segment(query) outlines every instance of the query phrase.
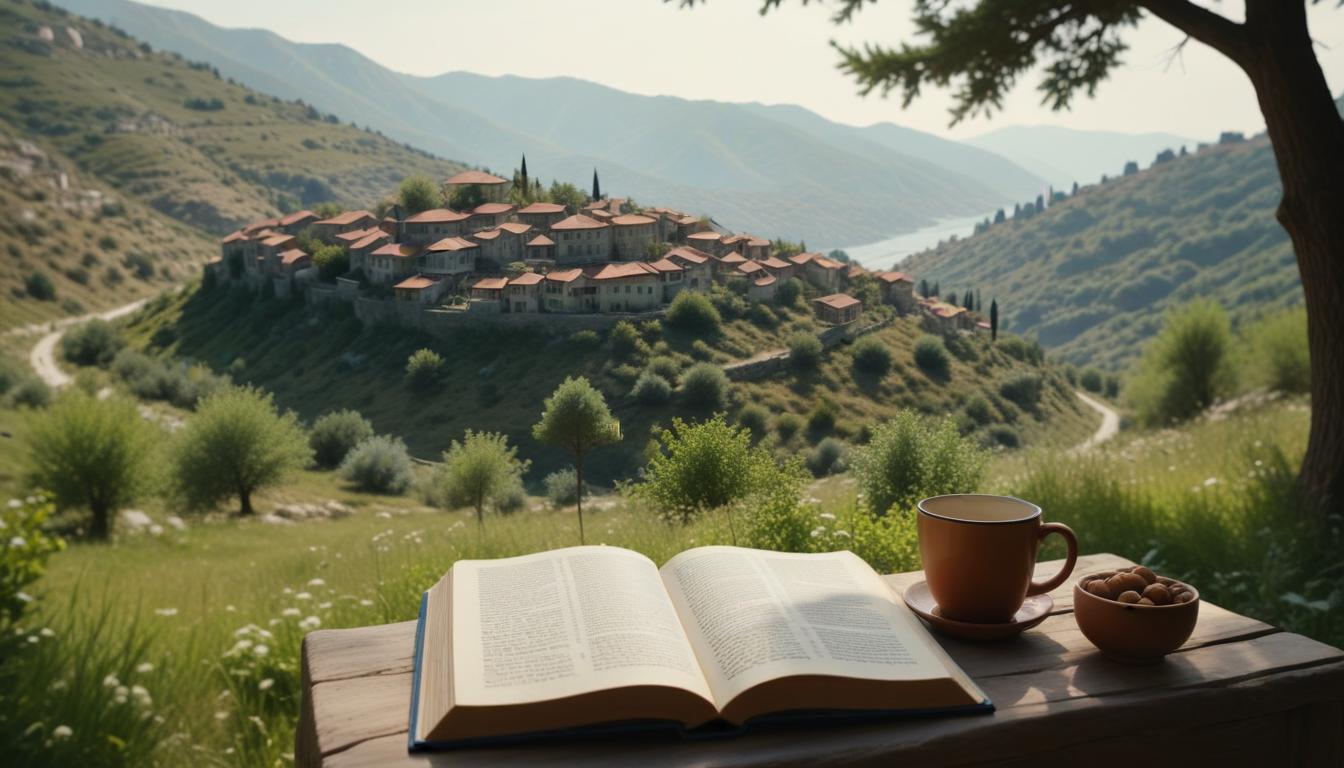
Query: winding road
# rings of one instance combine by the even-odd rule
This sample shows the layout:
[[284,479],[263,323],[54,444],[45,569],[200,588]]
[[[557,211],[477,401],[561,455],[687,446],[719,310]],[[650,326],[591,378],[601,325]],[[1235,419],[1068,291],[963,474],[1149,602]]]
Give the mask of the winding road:
[[1119,432],[1120,420],[1118,412],[1103,402],[1080,391],[1074,393],[1089,407],[1099,412],[1102,416],[1102,421],[1096,432],[1086,440],[1074,447],[1071,452],[1078,454],[1085,452],[1113,438]]
[[42,381],[52,388],[60,388],[70,383],[73,379],[61,369],[58,363],[57,347],[63,334],[69,327],[95,318],[111,320],[130,314],[144,305],[147,299],[141,299],[104,312],[63,319],[52,324],[54,328],[40,339],[32,349],[29,358],[31,366]]

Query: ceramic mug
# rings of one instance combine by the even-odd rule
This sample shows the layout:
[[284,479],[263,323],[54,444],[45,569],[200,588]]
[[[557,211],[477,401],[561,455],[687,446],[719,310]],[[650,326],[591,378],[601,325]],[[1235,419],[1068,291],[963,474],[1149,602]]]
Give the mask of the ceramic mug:
[[[1049,592],[1064,583],[1074,568],[1078,547],[1073,530],[1060,523],[1043,523],[1040,507],[1013,497],[973,494],[957,494],[927,498],[918,504],[918,539],[927,584],[941,615],[951,620],[976,623],[1009,623],[1027,596]],[[1061,572],[1043,582],[1031,581],[1041,540],[1053,532],[1064,537],[1068,549],[1067,560]]]

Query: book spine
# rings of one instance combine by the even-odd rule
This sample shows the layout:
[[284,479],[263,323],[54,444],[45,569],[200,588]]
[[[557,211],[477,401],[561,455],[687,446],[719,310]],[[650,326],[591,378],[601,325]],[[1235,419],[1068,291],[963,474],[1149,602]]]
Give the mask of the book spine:
[[424,638],[427,615],[428,592],[426,591],[422,596],[417,623],[414,648],[412,676],[412,693],[410,701],[410,709],[408,721],[408,751],[415,752],[424,746],[417,740],[416,736],[418,732],[418,714],[422,672]]

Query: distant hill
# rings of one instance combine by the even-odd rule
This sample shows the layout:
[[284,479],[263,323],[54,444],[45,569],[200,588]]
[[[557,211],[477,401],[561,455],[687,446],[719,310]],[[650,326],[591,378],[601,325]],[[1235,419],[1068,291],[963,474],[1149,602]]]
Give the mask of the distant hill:
[[[207,66],[190,65],[175,54],[153,53],[125,34],[57,8],[6,2],[0,9],[0,170],[6,182],[0,194],[6,214],[0,222],[0,244],[8,253],[0,262],[0,285],[7,289],[0,324],[57,317],[119,304],[179,280],[217,252],[217,237],[241,223],[325,201],[364,207],[392,193],[400,179],[413,171],[445,175],[465,167],[337,122],[313,108],[267,96],[227,82]],[[52,301],[32,297],[24,282],[37,270],[51,277],[57,292]]]
[[586,186],[596,166],[607,192],[710,214],[727,226],[764,235],[833,243],[868,243],[948,218],[982,214],[1012,200],[1033,198],[1043,184],[1039,177],[987,152],[891,125],[860,129],[834,124],[804,110],[641,96],[570,78],[540,80],[453,73],[427,79],[394,73],[345,46],[298,44],[266,31],[222,29],[189,14],[118,0],[62,0],[66,7],[108,20],[157,46],[216,65],[223,74],[266,92],[306,102],[419,147],[507,172],[525,151],[533,177],[568,180]]
[[948,291],[980,290],[986,304],[996,295],[1007,326],[1018,333],[1037,336],[1043,345],[1070,360],[1117,370],[1132,362],[1144,342],[1158,331],[1164,309],[1200,297],[1216,298],[1240,321],[1271,308],[1301,302],[1301,288],[1291,244],[1274,215],[1281,192],[1269,141],[1261,137],[1245,142],[1215,146],[1162,163],[1134,175],[1083,188],[1080,194],[1025,220],[1011,220],[981,233],[914,256],[902,267]]
[[1161,150],[1168,149],[1178,151],[1183,145],[1193,152],[1197,144],[1195,140],[1167,133],[1130,134],[1110,131],[1083,130],[1052,126],[1007,126],[967,140],[967,144],[987,150],[1007,159],[1045,179],[1057,189],[1069,190],[1073,183],[1088,184],[1097,182],[1103,174],[1114,177],[1120,175],[1127,161],[1135,161],[1141,166],[1147,166]]

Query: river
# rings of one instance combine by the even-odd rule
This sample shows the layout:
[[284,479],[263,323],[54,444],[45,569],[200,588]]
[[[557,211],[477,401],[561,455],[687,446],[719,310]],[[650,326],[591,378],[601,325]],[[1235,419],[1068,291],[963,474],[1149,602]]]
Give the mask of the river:
[[884,270],[893,268],[911,254],[933,247],[941,240],[945,240],[954,235],[965,237],[972,234],[976,224],[987,217],[983,215],[943,220],[924,228],[872,243],[841,248],[854,260],[869,269]]

